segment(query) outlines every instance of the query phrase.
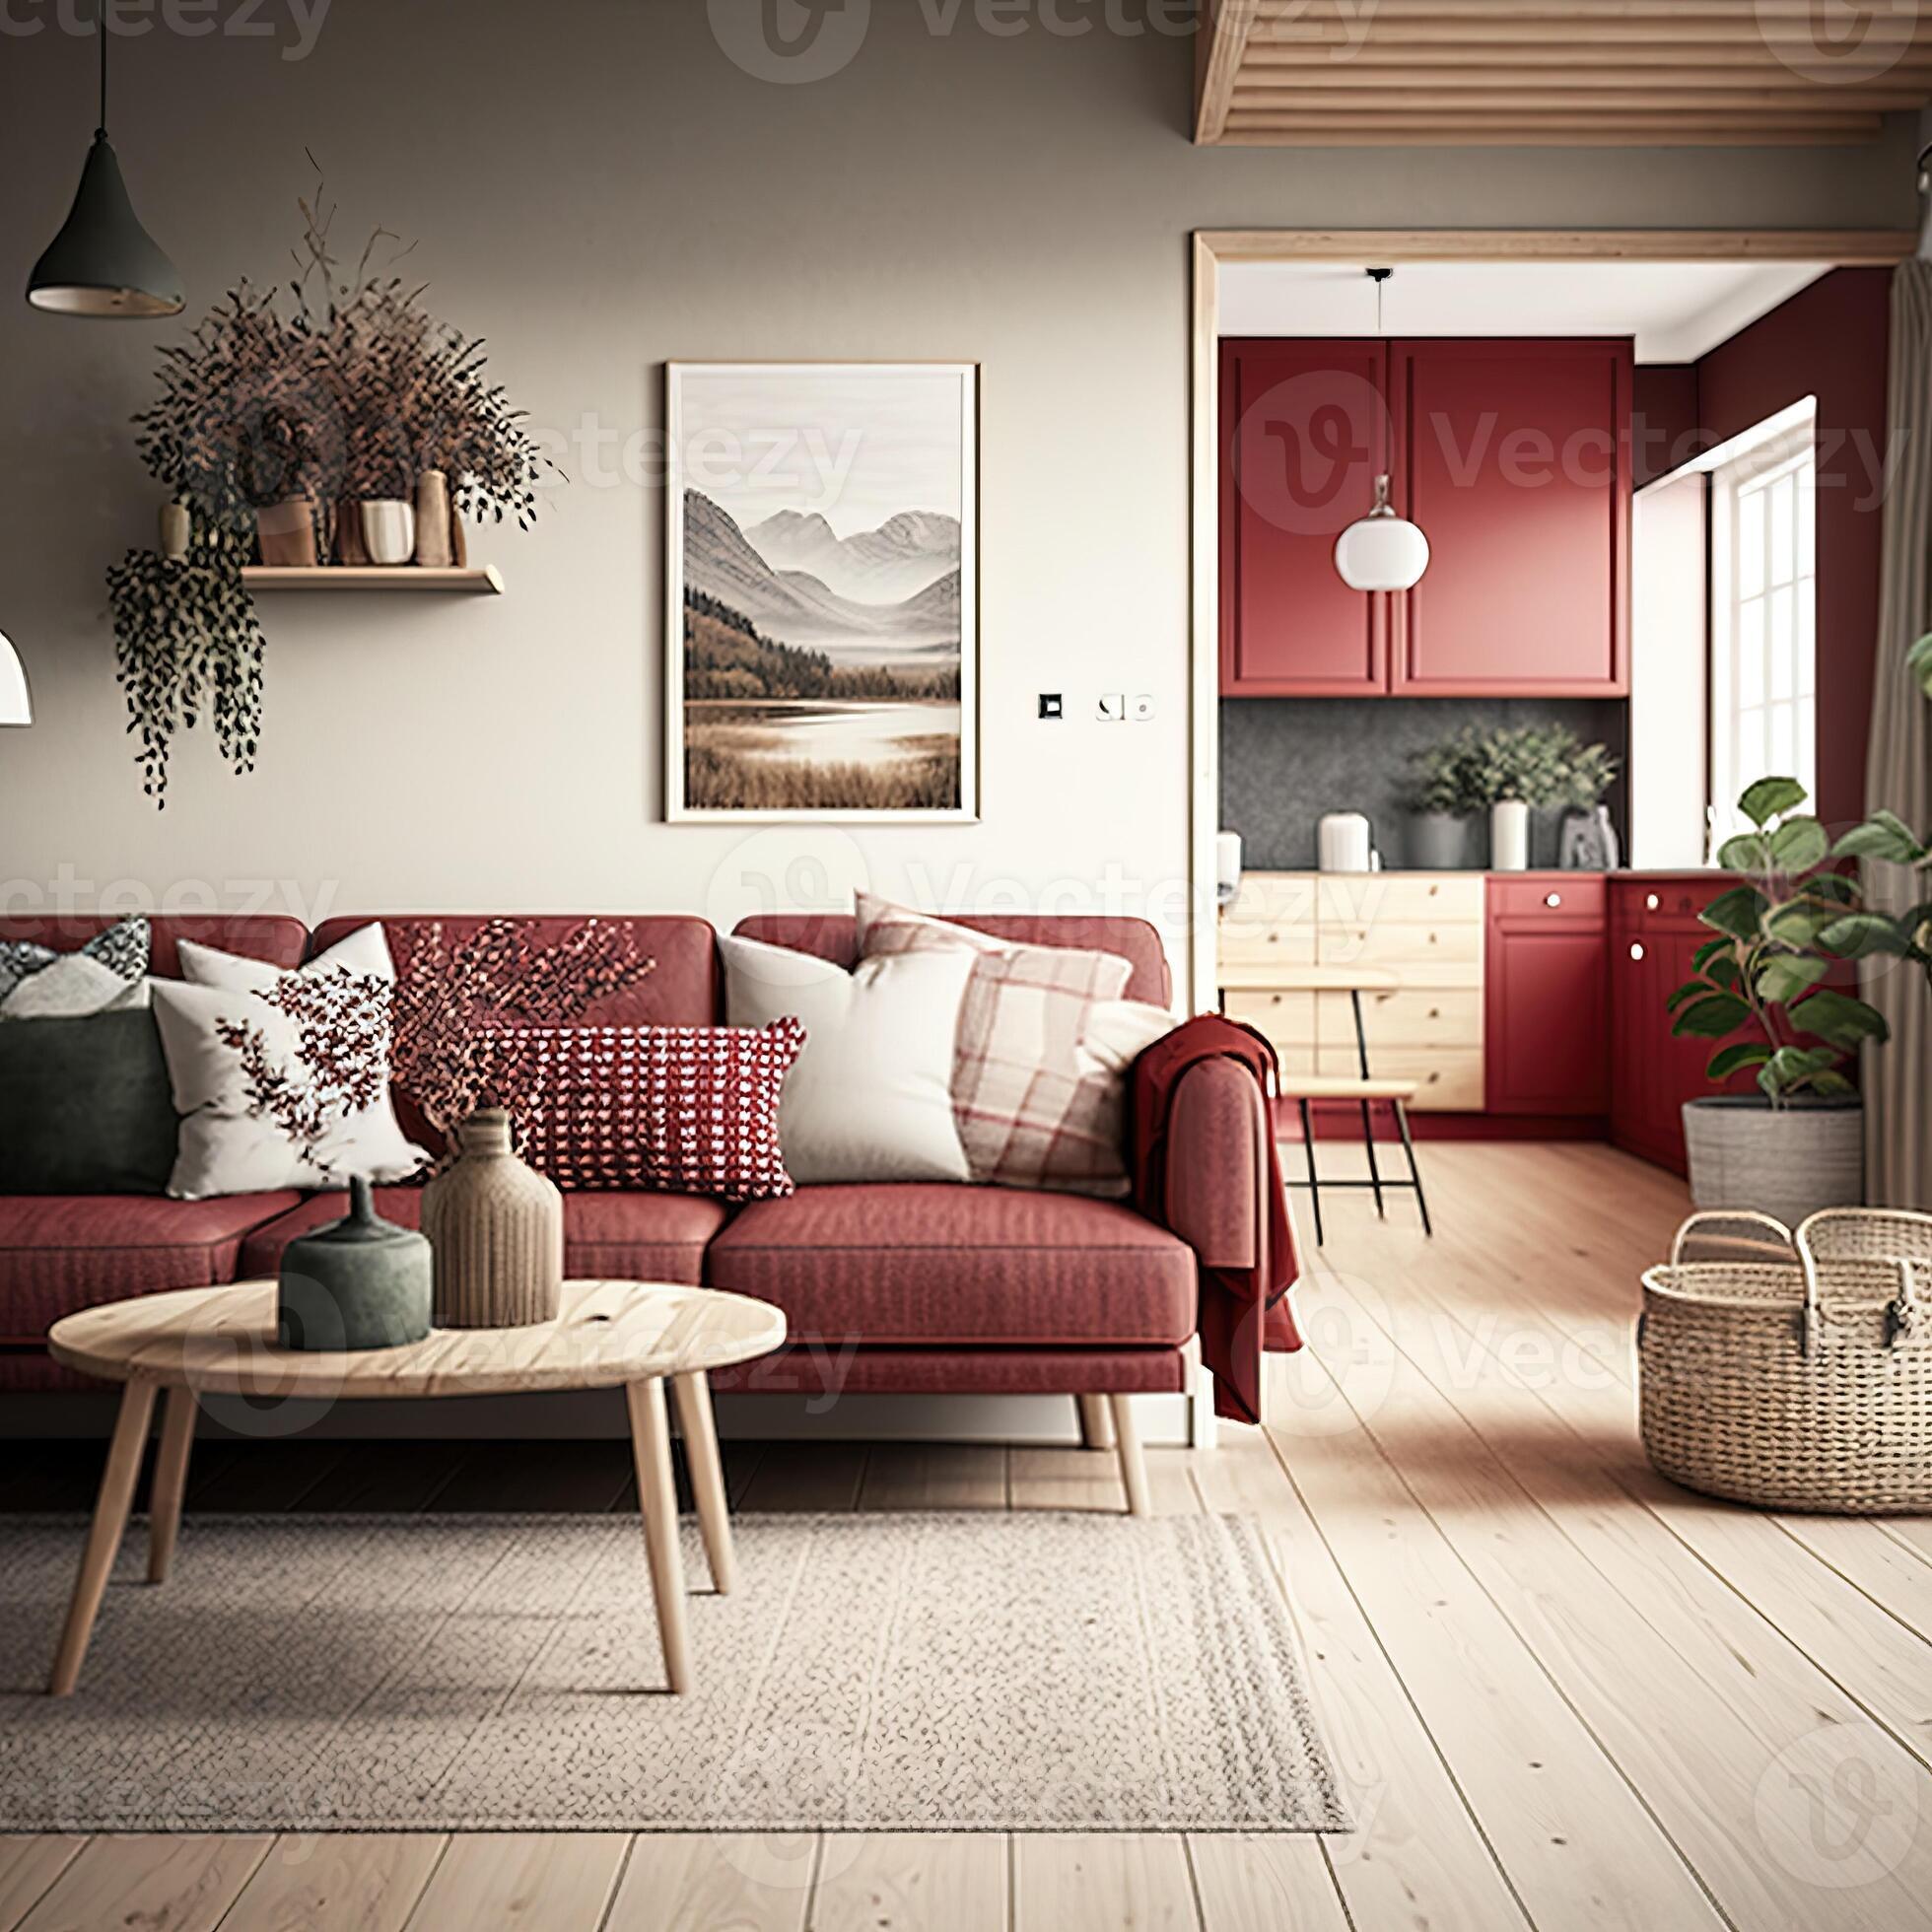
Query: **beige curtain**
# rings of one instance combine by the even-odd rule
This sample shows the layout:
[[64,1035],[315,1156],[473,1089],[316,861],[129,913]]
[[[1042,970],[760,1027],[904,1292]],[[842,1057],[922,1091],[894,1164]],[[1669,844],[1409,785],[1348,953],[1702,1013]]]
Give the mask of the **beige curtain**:
[[[1868,756],[1867,806],[1893,809],[1921,837],[1932,823],[1932,704],[1908,682],[1902,661],[1913,641],[1932,628],[1932,262],[1914,259],[1898,268],[1892,291],[1888,456],[1893,475],[1885,506],[1883,574],[1873,718]],[[1864,994],[1890,1021],[1892,1041],[1865,1053],[1867,1198],[1871,1204],[1932,1210],[1932,997],[1918,968],[1880,958],[1866,967]],[[1873,906],[1897,913],[1926,896],[1927,873],[1913,875],[1898,866],[1866,865],[1866,886]]]

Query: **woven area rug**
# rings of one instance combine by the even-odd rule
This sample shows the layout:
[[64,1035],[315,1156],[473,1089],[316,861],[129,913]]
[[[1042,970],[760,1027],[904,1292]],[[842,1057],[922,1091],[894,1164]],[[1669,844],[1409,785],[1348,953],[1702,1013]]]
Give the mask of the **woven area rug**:
[[665,1693],[640,1525],[620,1516],[188,1517],[169,1583],[146,1587],[144,1524],[131,1524],[76,1694],[61,1701],[40,1694],[84,1536],[77,1518],[0,1519],[0,1830],[305,1829],[1080,1829],[1294,1831],[1346,1828],[1337,1771],[1318,1732],[1288,1610],[1254,1524],[1233,1518],[959,1512],[744,1516],[735,1521],[741,1579],[729,1598],[713,1594],[693,1524],[684,1527],[696,1690]]

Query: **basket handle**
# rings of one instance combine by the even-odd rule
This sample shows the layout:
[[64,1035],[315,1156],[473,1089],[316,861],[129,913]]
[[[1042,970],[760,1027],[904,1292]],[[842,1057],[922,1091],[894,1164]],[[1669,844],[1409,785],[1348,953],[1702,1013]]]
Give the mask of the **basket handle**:
[[1693,1231],[1713,1223],[1746,1224],[1771,1231],[1787,1249],[1794,1244],[1792,1231],[1785,1224],[1771,1216],[1755,1210],[1739,1209],[1717,1209],[1694,1212],[1680,1225],[1673,1240],[1670,1263],[1673,1268],[1681,1266],[1684,1248]]
[[[1816,1227],[1853,1216],[1863,1219],[1884,1218],[1864,1209],[1825,1209],[1811,1215],[1798,1229],[1794,1239],[1805,1280],[1804,1346],[1808,1355],[1822,1329],[1824,1291],[1812,1235]],[[1900,1342],[1910,1342],[1927,1331],[1927,1300],[1932,1298],[1932,1291],[1920,1290],[1920,1276],[1926,1263],[1911,1256],[1881,1257],[1894,1263],[1899,1274],[1899,1290],[1890,1312],[1888,1346],[1896,1347]]]

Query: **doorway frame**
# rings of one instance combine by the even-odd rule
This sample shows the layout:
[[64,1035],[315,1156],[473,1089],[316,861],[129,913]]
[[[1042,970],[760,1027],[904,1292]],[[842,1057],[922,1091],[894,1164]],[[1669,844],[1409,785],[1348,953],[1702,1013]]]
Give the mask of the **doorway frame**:
[[1330,263],[1361,266],[1426,263],[1597,262],[1664,263],[1683,262],[1830,263],[1833,267],[1892,267],[1915,254],[1919,236],[1913,230],[1195,230],[1192,239],[1193,298],[1190,531],[1191,601],[1189,702],[1190,782],[1188,992],[1190,1011],[1211,1010],[1217,993],[1214,837],[1219,825],[1219,539],[1218,334],[1221,268],[1238,263]]

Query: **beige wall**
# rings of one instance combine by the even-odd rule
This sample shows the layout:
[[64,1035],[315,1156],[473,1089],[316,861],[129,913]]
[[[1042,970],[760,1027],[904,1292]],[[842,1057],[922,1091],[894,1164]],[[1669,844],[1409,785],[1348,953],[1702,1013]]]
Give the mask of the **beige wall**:
[[[309,146],[325,166],[346,241],[379,222],[411,237],[438,308],[491,341],[495,369],[540,424],[572,432],[586,415],[619,440],[657,424],[665,358],[971,358],[983,362],[984,822],[977,827],[757,836],[660,823],[660,494],[644,484],[594,484],[582,447],[534,534],[479,540],[510,585],[501,600],[302,598],[263,602],[270,651],[261,769],[232,780],[201,732],[181,743],[168,811],[144,801],[123,732],[101,572],[128,543],[151,542],[154,499],[127,429],[167,327],[60,321],[0,302],[7,462],[0,471],[0,620],[30,667],[37,724],[0,738],[0,877],[16,910],[62,886],[239,899],[264,888],[296,910],[693,908],[735,917],[770,873],[781,898],[809,897],[814,869],[948,904],[1124,902],[1179,927],[1186,861],[1188,231],[1228,225],[1911,225],[1911,126],[1881,147],[1848,151],[1195,151],[1185,138],[1192,45],[1160,34],[988,33],[968,0],[933,34],[937,0],[875,0],[865,42],[836,78],[792,88],[750,79],[720,52],[698,0],[334,0],[308,58],[281,60],[276,41],[154,34],[118,44],[114,134],[143,217],[181,266],[197,310],[237,276],[285,273]],[[62,216],[92,129],[91,46],[54,31],[0,39],[0,260],[18,282]],[[1153,693],[1156,723],[1107,726],[1089,721],[1098,692]],[[1034,721],[1041,689],[1068,694],[1069,723]]]

